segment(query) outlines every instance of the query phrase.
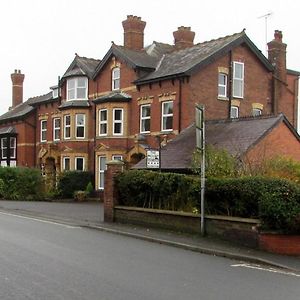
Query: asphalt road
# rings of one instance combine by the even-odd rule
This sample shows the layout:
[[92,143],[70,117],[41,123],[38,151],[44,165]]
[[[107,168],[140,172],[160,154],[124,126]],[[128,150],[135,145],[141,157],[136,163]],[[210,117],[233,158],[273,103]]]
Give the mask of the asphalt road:
[[218,257],[205,255],[163,245],[156,244],[109,233],[28,218],[0,212],[0,300],[33,299],[108,300],[178,300],[200,299],[227,300],[243,299],[284,300],[300,299],[300,275],[246,264]]

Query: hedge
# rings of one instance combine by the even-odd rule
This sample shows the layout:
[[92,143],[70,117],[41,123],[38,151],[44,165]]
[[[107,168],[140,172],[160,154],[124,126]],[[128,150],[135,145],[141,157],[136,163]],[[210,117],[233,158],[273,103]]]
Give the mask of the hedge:
[[1,197],[10,200],[41,200],[44,198],[43,187],[43,179],[38,169],[18,167],[14,168],[10,167],[0,167],[0,193]]
[[[294,232],[300,231],[300,186],[289,181],[281,179],[258,177],[243,177],[241,178],[210,178],[206,180],[205,199],[206,214],[227,215],[241,217],[252,217],[260,219],[264,228]],[[116,179],[117,188],[119,193],[119,200],[121,205],[149,208],[193,212],[199,212],[200,202],[200,182],[199,177],[170,173],[160,173],[149,171],[132,170],[120,174]]]
[[66,198],[73,198],[75,190],[76,191],[85,191],[89,183],[93,181],[92,174],[89,172],[83,171],[85,172],[79,171],[68,171],[61,173],[61,174],[58,179],[58,181],[57,188],[59,197]]

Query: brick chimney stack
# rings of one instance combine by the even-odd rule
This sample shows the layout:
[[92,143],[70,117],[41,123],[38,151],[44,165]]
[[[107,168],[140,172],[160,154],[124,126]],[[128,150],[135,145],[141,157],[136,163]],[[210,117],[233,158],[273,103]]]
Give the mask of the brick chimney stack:
[[286,78],[287,74],[286,69],[286,49],[287,45],[286,44],[282,42],[282,32],[278,30],[275,30],[274,37],[272,41],[268,43],[268,58],[269,60],[275,68],[275,73],[278,78],[284,82],[286,82]]
[[191,27],[189,27],[180,26],[177,31],[173,32],[174,40],[174,42],[176,49],[182,49],[186,48],[191,47],[195,44],[194,43],[195,32],[191,31]]
[[126,21],[125,19],[122,23],[124,31],[124,46],[129,49],[136,50],[140,50],[144,48],[144,29],[146,25],[146,22],[142,21],[140,17],[135,16],[131,15],[128,15]]
[[12,86],[12,109],[23,102],[23,83],[25,75],[20,73],[22,72],[19,70],[15,70],[14,73],[11,74]]
[[287,117],[292,120],[288,115],[286,111],[285,95],[286,89],[287,76],[286,61],[286,49],[287,45],[282,42],[282,32],[278,30],[275,30],[274,35],[274,39],[267,44],[268,48],[268,58],[274,68],[274,91],[273,113],[277,114],[280,112],[284,112]]

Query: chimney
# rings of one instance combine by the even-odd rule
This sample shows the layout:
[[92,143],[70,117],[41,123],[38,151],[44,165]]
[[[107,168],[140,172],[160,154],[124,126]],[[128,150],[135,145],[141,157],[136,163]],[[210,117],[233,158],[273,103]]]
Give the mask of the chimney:
[[23,83],[25,75],[20,73],[22,72],[19,70],[15,70],[14,73],[11,74],[12,86],[12,109],[23,102]]
[[292,123],[292,120],[288,114],[286,110],[285,96],[286,88],[287,77],[286,62],[286,49],[287,45],[282,42],[282,32],[278,30],[275,30],[274,35],[274,39],[267,44],[268,48],[268,58],[274,68],[274,79],[273,96],[273,113],[277,114],[280,112],[286,113],[285,114]]
[[287,74],[286,69],[286,49],[287,45],[286,44],[282,42],[282,32],[278,30],[275,30],[274,37],[272,41],[268,43],[268,58],[269,60],[275,68],[275,74],[281,81],[286,82],[286,78]]
[[146,25],[146,22],[142,21],[140,17],[135,16],[131,15],[128,15],[126,21],[125,19],[122,23],[124,31],[124,46],[129,49],[136,50],[140,50],[144,48],[144,29]]
[[195,44],[194,43],[195,32],[191,31],[191,27],[189,27],[180,26],[177,31],[173,32],[174,40],[174,42],[176,49],[182,49],[186,48],[191,47]]

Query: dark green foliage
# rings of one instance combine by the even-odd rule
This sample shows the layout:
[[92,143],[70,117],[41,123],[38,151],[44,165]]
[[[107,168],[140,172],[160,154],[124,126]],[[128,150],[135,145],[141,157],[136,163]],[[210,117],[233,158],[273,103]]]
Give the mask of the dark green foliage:
[[88,196],[92,195],[92,194],[94,190],[92,183],[93,182],[89,182],[86,187],[85,191]]
[[300,233],[300,189],[299,185],[290,182],[286,180],[274,180],[274,183],[271,188],[263,193],[259,200],[259,214],[260,218],[263,222],[263,228],[275,230],[279,230],[284,232],[293,233]]
[[117,177],[117,185],[120,197],[120,204],[128,206],[133,206],[158,209],[190,211],[197,206],[197,197],[195,197],[196,190],[194,182],[194,178],[179,174],[167,173],[160,173],[148,171],[129,171],[121,174]]
[[[232,216],[250,218],[252,217],[261,219],[263,227],[268,229],[283,230],[290,232],[300,231],[300,187],[286,180],[261,177],[244,177],[240,178],[210,178],[206,180],[205,206],[207,214],[211,214]],[[200,177],[177,174],[152,172],[150,171],[135,171],[131,170],[119,175],[116,179],[121,205],[149,208],[193,212],[199,212],[200,192]]]
[[0,188],[0,193],[3,198],[10,200],[40,200],[44,198],[43,191],[43,180],[39,170],[38,169],[26,168],[16,167],[18,168],[4,167],[0,167],[0,177],[1,181]]
[[92,175],[90,172],[68,171],[62,173],[59,178],[57,187],[59,194],[60,197],[65,198],[73,198],[74,192],[79,190],[84,191],[86,190],[87,186],[92,180]]

